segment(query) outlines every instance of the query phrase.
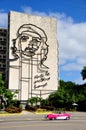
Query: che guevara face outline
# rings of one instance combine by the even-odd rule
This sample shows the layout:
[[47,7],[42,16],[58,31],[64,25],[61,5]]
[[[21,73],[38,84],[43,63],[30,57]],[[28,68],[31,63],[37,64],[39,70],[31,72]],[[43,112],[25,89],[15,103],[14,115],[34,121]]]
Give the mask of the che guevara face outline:
[[47,44],[47,36],[44,30],[37,26],[32,24],[24,24],[21,26],[20,27],[17,32],[17,36],[14,40],[13,38],[13,44],[11,48],[12,52],[12,54],[14,57],[15,58],[10,60],[12,61],[13,59],[13,61],[19,59],[20,55],[21,56],[24,58],[30,58],[34,57],[37,53],[41,55],[42,55],[41,58],[41,64],[43,64],[43,62],[47,59],[48,49],[49,46]]

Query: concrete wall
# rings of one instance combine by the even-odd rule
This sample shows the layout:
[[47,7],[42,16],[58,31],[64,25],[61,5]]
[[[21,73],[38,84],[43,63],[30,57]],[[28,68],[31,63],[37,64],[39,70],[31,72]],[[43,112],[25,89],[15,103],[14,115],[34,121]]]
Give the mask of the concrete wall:
[[58,88],[58,52],[57,33],[57,22],[55,18],[45,17],[29,15],[27,14],[11,11],[9,15],[9,57],[10,61],[9,68],[9,89],[14,90],[19,90],[18,99],[21,100],[26,100],[30,97],[35,96],[46,98],[51,92],[57,90]]

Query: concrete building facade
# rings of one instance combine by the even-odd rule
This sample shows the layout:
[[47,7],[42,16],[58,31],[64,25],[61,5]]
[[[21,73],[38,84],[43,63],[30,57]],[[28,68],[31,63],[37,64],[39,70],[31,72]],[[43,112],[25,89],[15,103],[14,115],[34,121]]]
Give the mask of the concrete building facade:
[[20,91],[19,92],[17,96],[18,100],[24,101],[31,97],[35,96],[45,98],[52,92],[58,89],[58,52],[57,33],[57,22],[55,18],[45,17],[30,15],[22,13],[11,11],[9,14],[9,89],[13,91],[16,90]]
[[5,82],[5,86],[7,86],[7,61],[6,63],[7,59],[7,29],[5,28],[0,28],[0,72],[2,75],[3,81]]

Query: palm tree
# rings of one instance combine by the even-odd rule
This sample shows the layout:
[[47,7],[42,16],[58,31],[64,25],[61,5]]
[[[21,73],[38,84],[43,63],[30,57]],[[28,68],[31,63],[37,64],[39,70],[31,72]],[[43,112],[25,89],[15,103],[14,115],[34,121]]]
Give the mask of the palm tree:
[[81,72],[82,79],[85,80],[86,78],[86,66],[84,66]]

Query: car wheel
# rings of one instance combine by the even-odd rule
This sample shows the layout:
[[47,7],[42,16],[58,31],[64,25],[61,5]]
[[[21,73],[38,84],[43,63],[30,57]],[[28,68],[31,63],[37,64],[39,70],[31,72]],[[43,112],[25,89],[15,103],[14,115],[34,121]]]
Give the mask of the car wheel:
[[52,120],[52,118],[49,118],[49,120]]
[[55,118],[52,118],[52,120],[55,120]]
[[66,117],[66,120],[69,120],[70,118],[71,117]]
[[55,118],[50,118],[50,120],[55,120]]

